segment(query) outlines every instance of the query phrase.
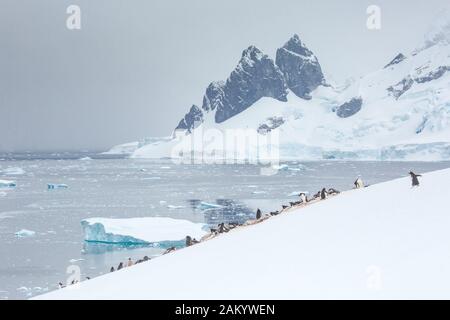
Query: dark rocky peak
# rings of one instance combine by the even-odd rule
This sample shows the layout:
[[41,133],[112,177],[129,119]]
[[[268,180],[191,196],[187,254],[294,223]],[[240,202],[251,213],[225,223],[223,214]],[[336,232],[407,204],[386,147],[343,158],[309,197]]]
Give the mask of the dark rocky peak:
[[287,50],[292,52],[306,57],[308,56],[312,56],[314,55],[302,42],[300,38],[297,34],[295,34],[288,40],[290,41],[286,42],[282,49]]
[[384,67],[385,68],[387,68],[394,65],[399,63],[406,59],[406,55],[405,57],[402,53],[400,53],[396,56],[395,56],[393,60]]
[[224,93],[225,82],[221,81],[216,81],[218,82],[213,82],[207,87],[206,92],[203,99],[202,109],[207,112],[215,110],[220,107],[221,107],[223,103]]
[[204,118],[203,113],[201,109],[195,105],[192,105],[192,106],[190,110],[179,123],[175,130],[186,130],[190,132],[197,127],[202,123]]
[[325,79],[320,65],[316,56],[303,44],[298,35],[295,34],[284,46],[278,49],[276,55],[276,64],[280,69],[283,72],[287,85],[292,92],[301,98],[306,99],[310,99],[311,97],[310,93],[320,85],[325,85]]
[[282,101],[287,101],[287,88],[283,74],[275,64],[275,62],[253,45],[243,51],[242,56],[236,68],[232,71],[223,88],[223,94],[220,103],[217,104],[217,109],[215,115],[215,122],[220,123],[245,110],[262,97],[270,97]]

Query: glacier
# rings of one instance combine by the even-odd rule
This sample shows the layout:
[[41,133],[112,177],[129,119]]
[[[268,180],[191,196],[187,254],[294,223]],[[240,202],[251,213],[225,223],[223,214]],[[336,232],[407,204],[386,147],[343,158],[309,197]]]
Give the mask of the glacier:
[[185,237],[189,235],[193,238],[199,239],[207,233],[207,225],[202,223],[195,223],[185,220],[162,217],[147,217],[143,218],[116,219],[104,218],[91,218],[82,220],[81,224],[84,234],[84,240],[87,242],[92,242],[127,245],[152,245],[164,247],[177,246],[183,246],[185,242]]

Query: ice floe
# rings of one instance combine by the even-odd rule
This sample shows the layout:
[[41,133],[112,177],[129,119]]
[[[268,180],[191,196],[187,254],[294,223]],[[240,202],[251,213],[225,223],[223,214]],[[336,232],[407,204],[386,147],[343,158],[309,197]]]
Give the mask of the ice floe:
[[6,175],[22,175],[26,173],[25,170],[19,167],[8,167],[8,168],[1,170],[0,171],[1,174]]
[[61,189],[67,189],[69,188],[67,184],[47,184],[47,186],[48,190]]
[[24,229],[22,229],[18,231],[14,234],[18,237],[22,238],[27,237],[31,237],[35,235],[36,233],[35,231]]
[[0,180],[0,188],[15,188],[17,185],[15,181],[5,180]]
[[218,208],[223,208],[223,206],[221,205],[215,204],[204,202],[203,201],[198,204],[197,208],[203,210]]
[[148,217],[144,218],[115,219],[103,218],[91,218],[80,221],[83,229],[85,242],[96,242],[120,244],[160,244],[161,246],[170,245],[183,245],[187,235],[199,239],[207,233],[206,228],[206,224],[200,223],[194,223],[190,221],[161,217]]

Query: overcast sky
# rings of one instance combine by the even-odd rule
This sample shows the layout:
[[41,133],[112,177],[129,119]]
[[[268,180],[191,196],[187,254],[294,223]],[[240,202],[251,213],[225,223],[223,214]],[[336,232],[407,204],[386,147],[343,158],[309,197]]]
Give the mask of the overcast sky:
[[[0,151],[102,150],[119,143],[137,140],[144,136],[168,136],[193,103],[200,104],[206,87],[211,81],[226,79],[238,61],[243,49],[253,44],[274,58],[276,49],[284,44],[295,32],[317,56],[326,75],[338,81],[351,76],[356,77],[382,67],[399,52],[409,52],[418,45],[436,13],[447,4],[449,0],[430,0],[424,1],[390,0],[367,1],[363,0],[279,0],[275,1],[257,0],[126,0],[0,0]],[[375,31],[366,29],[366,9],[371,3],[381,7],[381,30]],[[81,30],[66,29],[66,9],[71,3],[81,7]]]

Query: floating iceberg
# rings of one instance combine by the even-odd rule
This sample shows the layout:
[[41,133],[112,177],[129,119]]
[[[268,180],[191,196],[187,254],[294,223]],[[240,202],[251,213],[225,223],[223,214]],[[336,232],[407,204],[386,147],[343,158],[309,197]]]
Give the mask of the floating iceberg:
[[16,236],[21,238],[26,237],[31,237],[35,235],[36,234],[35,231],[27,230],[28,229],[23,229],[15,233]]
[[81,223],[84,233],[84,239],[88,242],[98,242],[102,243],[134,245],[139,244],[157,244],[163,247],[168,246],[183,246],[186,236],[188,235],[194,238],[199,239],[207,233],[206,228],[207,224],[195,223],[189,221],[162,217],[148,217],[146,218],[114,219],[104,218],[93,218],[82,220]]
[[213,204],[205,202],[200,202],[198,206],[196,207],[199,209],[204,210],[218,208],[223,208],[223,206],[217,204]]
[[15,188],[17,186],[15,181],[4,180],[0,180],[0,188]]
[[84,157],[79,159],[81,161],[90,161],[93,159],[89,157]]
[[69,188],[68,185],[64,184],[48,184],[47,187],[48,185],[48,190],[61,189],[67,189]]
[[5,169],[4,169],[0,171],[2,174],[7,175],[22,175],[26,173],[25,170],[19,167],[10,167]]

